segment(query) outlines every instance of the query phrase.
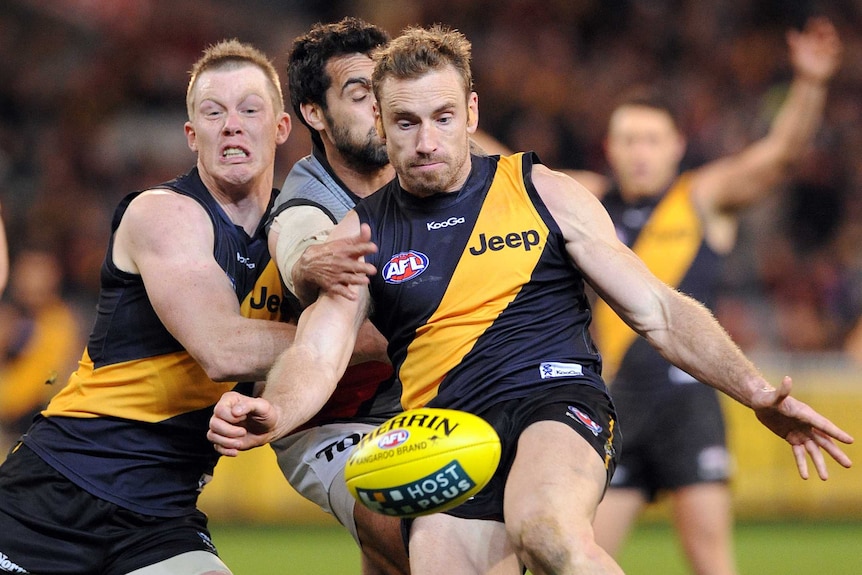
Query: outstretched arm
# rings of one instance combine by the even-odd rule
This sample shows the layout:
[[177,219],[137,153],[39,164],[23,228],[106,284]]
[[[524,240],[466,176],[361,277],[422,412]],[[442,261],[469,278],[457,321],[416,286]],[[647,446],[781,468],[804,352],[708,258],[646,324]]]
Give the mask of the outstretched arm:
[[[217,404],[210,422],[208,437],[220,454],[231,456],[282,437],[309,419],[321,408],[332,393],[347,366],[353,352],[358,330],[367,316],[368,291],[366,287],[354,286],[352,299],[325,290],[301,315],[293,345],[286,349],[273,366],[260,397],[253,398],[232,392],[226,393]],[[367,226],[360,227],[358,217],[352,212],[332,231],[331,242],[352,235],[366,242],[371,236]]]
[[787,176],[789,168],[801,157],[821,124],[828,91],[828,84],[839,67],[842,50],[842,43],[834,26],[826,18],[812,18],[802,31],[790,30],[787,35],[789,58],[794,70],[794,76],[787,96],[773,120],[767,135],[738,153],[704,165],[695,173],[694,190],[695,198],[706,214],[734,212],[765,196]]
[[610,217],[590,192],[563,174],[552,172],[543,166],[535,166],[533,172],[533,182],[564,234],[568,253],[594,289],[633,329],[647,340],[664,358],[693,376],[754,410],[760,421],[792,445],[801,477],[807,478],[808,472],[805,452],[809,454],[821,478],[827,478],[821,447],[842,466],[848,467],[851,461],[832,440],[851,444],[853,438],[804,403],[790,397],[790,379],[786,379],[778,389],[771,386],[753,364],[739,349],[709,311],[697,301],[671,288],[656,278],[636,255],[617,239]]

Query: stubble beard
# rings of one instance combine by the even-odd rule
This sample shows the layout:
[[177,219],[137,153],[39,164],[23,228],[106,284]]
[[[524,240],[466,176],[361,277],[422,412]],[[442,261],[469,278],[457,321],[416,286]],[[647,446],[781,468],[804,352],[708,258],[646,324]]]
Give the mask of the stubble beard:
[[[457,183],[466,158],[454,165],[451,158],[443,158],[435,157],[435,161],[441,162],[447,167],[444,171],[431,174],[423,173],[416,176],[414,171],[407,169],[401,171],[401,177],[402,187],[409,192],[420,197],[426,197],[438,194],[458,191],[454,189]],[[410,168],[414,163],[405,163],[405,167]]]
[[370,173],[389,165],[389,160],[385,144],[378,137],[376,129],[372,128],[359,143],[351,139],[349,129],[331,123],[332,127],[332,137],[336,148],[350,167],[359,172]]

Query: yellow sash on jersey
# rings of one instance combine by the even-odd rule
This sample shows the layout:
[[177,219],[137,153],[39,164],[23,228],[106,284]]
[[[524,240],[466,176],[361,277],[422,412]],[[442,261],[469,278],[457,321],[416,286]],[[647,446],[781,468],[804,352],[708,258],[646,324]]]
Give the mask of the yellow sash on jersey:
[[[703,231],[701,223],[690,196],[690,176],[682,175],[656,207],[638,237],[632,249],[658,278],[672,287],[678,287],[693,261],[703,240]],[[610,385],[622,360],[637,336],[603,300],[599,299],[594,306],[593,317],[598,341],[603,360],[603,373],[605,381]]]
[[[69,383],[55,395],[46,409],[42,412],[44,416],[91,417],[115,417],[153,423],[213,405],[223,394],[236,386],[236,382],[213,382],[203,368],[186,350],[127,360],[96,367],[89,354],[89,349],[85,349],[76,371],[70,376]],[[255,282],[254,288],[240,304],[241,315],[248,318],[275,321],[281,320],[281,281],[274,260],[270,260]]]
[[[421,407],[434,397],[443,379],[472,349],[478,339],[506,309],[529,281],[546,245],[549,231],[529,197],[522,174],[523,152],[500,157],[493,181],[483,203],[471,236],[449,281],[448,286],[437,308],[424,325],[418,328],[398,373],[403,385],[402,405],[406,409]],[[522,230],[533,230],[537,235],[537,242],[529,249],[504,249],[486,252],[480,258],[470,255],[471,246],[480,245],[479,234],[503,237]]]

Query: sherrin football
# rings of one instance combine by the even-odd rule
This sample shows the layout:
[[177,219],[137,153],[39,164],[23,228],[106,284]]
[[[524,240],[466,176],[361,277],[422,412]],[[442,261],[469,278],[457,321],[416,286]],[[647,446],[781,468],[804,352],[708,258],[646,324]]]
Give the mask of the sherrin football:
[[407,411],[386,421],[364,437],[354,448],[345,467],[346,484],[352,495],[363,505],[378,513],[401,517],[415,517],[454,508],[481,490],[493,476],[500,460],[501,448],[499,437],[491,425],[478,416],[462,411],[426,407]]

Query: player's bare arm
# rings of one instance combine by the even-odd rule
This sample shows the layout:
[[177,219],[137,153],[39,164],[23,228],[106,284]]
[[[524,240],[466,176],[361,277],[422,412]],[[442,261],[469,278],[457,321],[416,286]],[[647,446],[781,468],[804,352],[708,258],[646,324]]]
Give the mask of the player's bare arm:
[[694,196],[705,214],[734,212],[765,196],[788,175],[789,170],[801,157],[812,140],[822,120],[828,92],[828,83],[839,68],[843,47],[836,29],[827,18],[812,18],[802,31],[791,30],[787,34],[789,58],[795,73],[787,95],[773,120],[767,135],[738,153],[705,165],[695,173]]
[[165,326],[201,365],[212,379],[218,381],[238,381],[263,379],[276,356],[291,342],[295,327],[284,323],[244,318],[240,314],[238,302],[229,280],[212,255],[214,236],[212,224],[204,210],[195,200],[168,190],[151,190],[140,195],[131,202],[118,228],[113,254],[117,266],[127,272],[141,275],[154,309]]
[[[233,392],[226,393],[215,407],[208,437],[219,453],[230,456],[281,438],[317,413],[335,389],[351,358],[360,326],[367,319],[368,287],[355,285],[350,288],[356,292],[352,298],[325,291],[300,315],[294,343],[282,353],[273,366],[260,397],[252,399]],[[350,211],[343,221],[332,231],[329,242],[348,237],[354,237],[366,242],[370,236],[366,225],[360,228],[358,217]]]
[[824,450],[844,467],[850,466],[850,460],[831,439],[850,444],[853,438],[805,404],[789,397],[790,385],[789,377],[777,389],[770,385],[733,342],[711,313],[701,304],[669,287],[657,279],[635,255],[617,239],[610,219],[602,206],[589,191],[563,174],[553,172],[541,165],[533,169],[533,180],[540,195],[563,232],[567,242],[567,250],[592,287],[635,331],[645,338],[670,362],[754,410],[761,422],[792,445],[800,475],[806,479],[808,474],[805,452],[809,454],[821,478],[828,478],[820,449]]

